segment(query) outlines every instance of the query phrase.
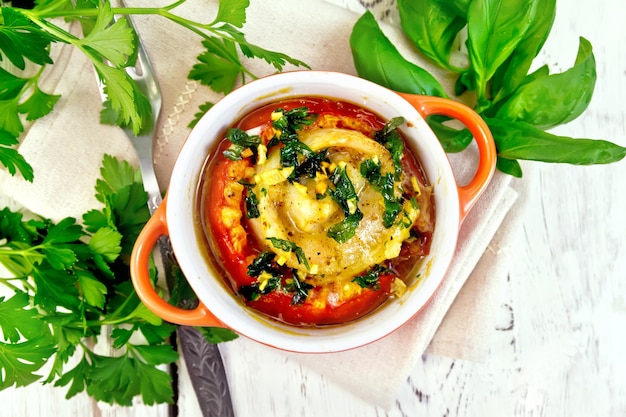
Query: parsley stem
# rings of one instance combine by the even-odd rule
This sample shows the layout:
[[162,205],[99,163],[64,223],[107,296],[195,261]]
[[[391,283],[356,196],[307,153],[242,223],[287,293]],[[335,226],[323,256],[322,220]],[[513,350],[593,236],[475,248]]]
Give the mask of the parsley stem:
[[84,52],[84,49],[75,44],[78,38],[60,27],[56,25],[52,24],[45,20],[45,16],[42,14],[30,11],[31,10],[24,10],[22,13],[26,15],[30,20],[42,29],[54,36],[58,39],[65,42],[76,46]]
[[15,292],[21,291],[21,289],[17,286],[11,283],[10,281],[17,280],[20,278],[0,278],[0,283],[4,284],[5,286],[9,288]]
[[98,320],[86,320],[71,322],[68,326],[73,327],[82,328],[80,329],[91,327],[99,327],[107,325],[126,324],[137,322],[142,322],[142,320],[136,317],[131,313],[129,315],[115,319],[109,318]]
[[[214,21],[210,23],[202,23],[177,15],[169,11],[186,2],[186,0],[179,0],[167,6],[156,8],[126,7],[110,8],[113,13],[119,15],[158,15],[196,34],[202,38],[207,39],[215,36],[223,39],[227,39],[239,43],[248,43],[242,40],[235,39],[230,35],[214,26],[219,22]],[[79,47],[86,55],[90,56],[90,54],[75,42],[77,38],[59,27],[46,22],[44,19],[60,17],[68,18],[77,17],[98,16],[99,9],[90,9],[56,10],[51,6],[49,11],[44,10],[35,12],[29,11],[23,11],[33,22],[58,38]],[[239,68],[242,73],[247,75],[253,79],[259,78],[242,64]]]

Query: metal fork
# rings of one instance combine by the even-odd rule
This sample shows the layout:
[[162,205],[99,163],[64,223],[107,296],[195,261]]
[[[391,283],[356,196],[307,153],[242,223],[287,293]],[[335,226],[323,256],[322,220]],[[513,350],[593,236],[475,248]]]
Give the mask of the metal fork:
[[[180,326],[177,332],[179,343],[203,416],[208,417],[234,417],[234,412],[224,366],[219,349],[216,345],[208,343],[199,331],[192,327]],[[125,68],[126,72],[148,99],[151,105],[152,113],[149,126],[136,136],[130,128],[123,129],[135,149],[143,179],[143,185],[148,197],[147,204],[151,215],[163,201],[153,162],[153,145],[157,123],[160,115],[162,104],[162,95],[144,46],[129,16],[126,16],[127,22],[137,36],[137,57],[135,66]],[[169,239],[164,235],[159,242],[161,265],[165,274],[166,282],[171,286],[174,281],[178,267]],[[104,86],[97,75],[102,100],[105,101]]]

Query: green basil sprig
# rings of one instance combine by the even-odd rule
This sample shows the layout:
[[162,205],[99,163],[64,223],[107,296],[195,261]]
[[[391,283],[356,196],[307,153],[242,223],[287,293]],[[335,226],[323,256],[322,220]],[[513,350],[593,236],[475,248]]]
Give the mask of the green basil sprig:
[[[550,34],[556,11],[556,0],[397,0],[402,30],[422,55],[456,78],[455,93],[459,95],[469,90],[476,98],[475,111],[483,117],[492,131],[498,152],[497,168],[501,171],[517,177],[523,176],[519,160],[524,160],[581,165],[612,163],[624,159],[626,148],[605,140],[558,136],[545,131],[575,119],[587,109],[592,97],[596,81],[596,64],[591,43],[581,36],[575,64],[564,72],[551,74],[546,65],[529,74],[532,64]],[[385,35],[370,12],[366,12],[354,25],[350,40],[354,62],[359,76],[400,92],[446,97],[443,87],[429,72],[403,57]],[[472,134],[466,129],[457,129],[446,123],[448,119],[442,116],[430,116],[427,121],[447,152],[461,152],[472,141]],[[451,59],[452,51],[463,37],[467,38],[465,43],[469,64],[462,68]]]
[[374,82],[402,92],[446,97],[446,93],[440,83],[427,71],[405,60],[394,46],[385,36],[371,13],[367,12],[357,23],[351,35],[350,40],[355,66],[359,75]]

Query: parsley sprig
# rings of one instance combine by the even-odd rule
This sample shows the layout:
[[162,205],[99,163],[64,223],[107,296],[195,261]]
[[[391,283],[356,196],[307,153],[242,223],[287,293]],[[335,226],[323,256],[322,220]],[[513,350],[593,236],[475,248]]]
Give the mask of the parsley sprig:
[[293,252],[296,256],[299,263],[303,265],[308,269],[310,269],[309,263],[307,258],[302,248],[297,245],[293,242],[288,240],[271,237],[266,238],[270,241],[275,248],[288,252]]
[[[22,213],[3,208],[0,212],[0,263],[6,272],[0,273],[0,285],[11,294],[0,297],[0,390],[15,386],[26,386],[42,378],[38,373],[45,364],[52,364],[43,382],[67,387],[67,399],[85,391],[96,400],[130,406],[134,397],[140,395],[145,404],[173,402],[172,377],[158,366],[177,361],[178,355],[169,342],[175,326],[165,323],[141,303],[132,285],[127,261],[136,238],[149,216],[139,172],[126,163],[105,155],[96,188],[96,197],[103,206],[85,213],[80,224],[75,218],[65,218],[57,222],[40,217],[26,218]],[[97,339],[109,335],[115,352],[110,356],[104,356],[92,350]],[[77,358],[77,364],[69,370],[67,365],[70,358]],[[232,335],[220,334],[221,340],[228,340]],[[153,267],[150,272],[156,280],[156,273]]]
[[272,113],[278,116],[272,123],[272,127],[278,132],[269,142],[267,146],[268,150],[282,142],[283,146],[280,150],[280,159],[282,166],[295,168],[290,177],[291,180],[303,175],[307,175],[311,176],[311,170],[317,166],[315,162],[311,165],[312,161],[317,161],[318,165],[325,156],[325,152],[317,153],[312,150],[304,143],[299,140],[299,133],[304,127],[312,124],[319,115],[311,113],[307,107],[300,107],[289,110],[278,108]]
[[[458,97],[469,92],[475,99],[474,110],[484,118],[493,135],[498,154],[497,169],[516,177],[522,177],[521,160],[584,165],[614,163],[626,157],[626,148],[603,139],[573,138],[552,134],[549,130],[578,118],[588,108],[596,83],[596,63],[591,42],[580,36],[577,55],[572,66],[563,72],[551,73],[547,65],[530,71],[551,32],[557,11],[556,0],[503,1],[497,0],[472,1],[398,0],[397,4],[402,32],[420,54],[455,80],[454,93]],[[430,73],[403,56],[386,36],[372,13],[368,11],[355,23],[349,40],[357,73],[362,77],[399,92],[449,97],[440,82]],[[473,136],[467,128],[458,129],[446,123],[448,118],[441,116],[430,116],[427,121],[448,153],[463,151],[472,141]],[[465,38],[467,66],[459,66],[457,42],[461,38]]]
[[[261,295],[265,295],[275,291],[279,291],[283,290],[291,294],[291,304],[295,305],[303,303],[308,296],[309,290],[313,288],[311,284],[299,279],[297,270],[290,270],[291,278],[285,279],[285,272],[289,272],[279,266],[276,262],[276,254],[270,251],[264,251],[259,254],[248,267],[247,274],[258,279],[251,284],[238,287],[238,293],[248,301],[255,301],[259,299]],[[300,263],[304,264],[309,269],[308,262],[301,248],[300,248],[292,242],[275,238],[269,238],[272,244],[277,248],[288,251],[294,251]]]
[[381,163],[372,159],[367,159],[362,162],[359,168],[362,176],[367,179],[370,184],[382,195],[384,204],[383,221],[383,225],[387,228],[391,227],[395,221],[402,208],[403,197],[396,198],[396,183],[394,179],[394,173],[390,173],[382,174],[381,169]]
[[[195,80],[219,93],[228,93],[240,82],[257,78],[242,62],[241,57],[262,59],[280,72],[287,64],[308,67],[305,63],[282,53],[265,49],[248,41],[241,30],[246,20],[246,11],[250,0],[220,0],[217,14],[211,22],[200,22],[178,15],[175,10],[187,1],[179,0],[163,7],[111,7],[110,1],[86,1],[57,0],[37,2],[34,8],[2,7],[0,17],[0,62],[4,68],[0,67],[0,162],[13,175],[20,173],[24,179],[32,182],[34,177],[32,168],[16,148],[24,128],[23,118],[33,121],[49,114],[61,96],[41,88],[41,76],[46,66],[54,64],[50,51],[51,43],[67,43],[78,49],[92,62],[102,81],[107,99],[100,121],[131,128],[137,135],[149,120],[151,110],[146,99],[124,69],[135,64],[137,34],[125,18],[113,18],[117,15],[147,15],[167,19],[198,37],[205,49],[197,58],[197,62],[189,71],[188,78]],[[78,37],[66,29],[65,21],[80,21],[84,35]],[[211,107],[211,103],[204,103],[189,126],[194,125],[202,114]],[[29,62],[36,68],[33,75],[27,66]],[[10,62],[15,70],[6,70]]]
[[351,281],[356,283],[363,288],[369,288],[375,290],[380,289],[380,284],[379,280],[381,275],[384,274],[393,273],[390,269],[382,265],[374,265],[373,267],[363,274],[356,277]]

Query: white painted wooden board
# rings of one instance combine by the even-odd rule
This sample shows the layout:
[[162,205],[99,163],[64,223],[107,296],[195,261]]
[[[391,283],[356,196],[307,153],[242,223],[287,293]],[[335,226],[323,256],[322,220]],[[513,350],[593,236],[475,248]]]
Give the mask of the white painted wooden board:
[[[446,346],[434,344],[411,375],[391,410],[376,408],[346,392],[320,376],[285,358],[280,352],[261,348],[241,340],[222,347],[238,416],[339,416],[343,417],[406,416],[626,416],[626,334],[626,160],[614,165],[590,167],[554,166],[533,163],[525,164],[527,192],[522,196],[527,205],[521,225],[506,246],[491,249],[508,253],[511,262],[497,269],[493,277],[472,276],[465,286],[484,285],[492,289],[487,305],[492,313],[488,326],[481,327],[480,349],[470,349],[474,355],[444,356]],[[579,119],[556,130],[560,134],[578,137],[605,138],[626,146],[626,32],[622,28],[626,12],[619,0],[584,1],[580,0],[559,0],[555,26],[540,59],[559,71],[570,67],[575,57],[579,36],[584,36],[593,44],[598,70],[597,90],[588,111]],[[63,390],[35,385],[27,388],[0,392],[0,417],[79,416],[168,416],[167,407],[116,408],[94,403],[84,396],[66,402]],[[181,387],[180,416],[199,416],[189,384]],[[392,0],[362,2],[382,16]],[[357,0],[331,0],[335,3],[357,10],[363,10]],[[481,324],[472,322],[472,311],[467,312],[468,332],[475,331]],[[393,13],[386,20],[398,23]],[[487,253],[483,261],[488,262],[494,257]]]

